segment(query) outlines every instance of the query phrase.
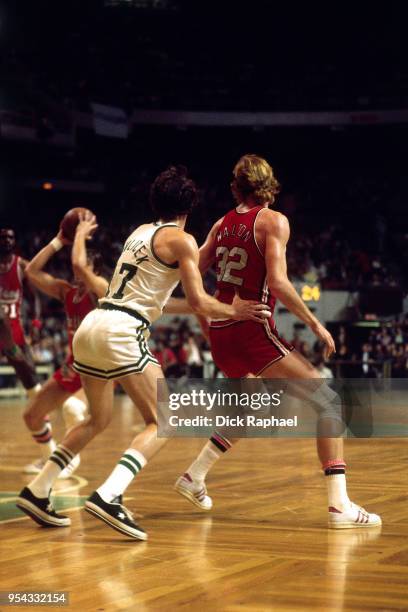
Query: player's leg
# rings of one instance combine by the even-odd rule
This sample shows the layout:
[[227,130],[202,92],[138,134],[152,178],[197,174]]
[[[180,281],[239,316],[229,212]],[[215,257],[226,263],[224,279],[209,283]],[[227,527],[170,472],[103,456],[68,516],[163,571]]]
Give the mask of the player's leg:
[[[9,321],[5,315],[3,310],[0,306],[0,350],[6,357],[9,363],[15,370],[16,374],[21,381],[29,396],[34,395],[39,388],[31,353],[27,345],[19,346],[15,340]],[[23,335],[20,340],[22,345],[23,339]]]
[[63,403],[62,408],[63,417],[66,429],[67,432],[73,427],[86,418],[88,410],[87,401],[85,392],[82,388],[68,397]]
[[238,438],[234,439],[228,438],[219,432],[214,432],[199,454],[187,469],[177,480],[174,486],[176,491],[202,510],[211,510],[213,505],[212,498],[208,495],[205,480],[208,473],[218,460],[235,444],[240,440]]
[[157,381],[165,378],[160,367],[150,362],[142,373],[135,374],[121,378],[120,383],[140,412],[146,425],[143,431],[137,434],[105,482],[94,492],[86,503],[86,508],[93,514],[104,521],[115,529],[131,537],[138,539],[146,539],[147,535],[134,521],[132,516],[129,512],[121,503],[122,496],[135,477],[147,463],[166,443],[166,439],[157,437]]
[[[39,459],[25,466],[23,472],[29,474],[38,474],[44,466],[46,461],[57,447],[52,435],[52,428],[47,414],[62,406],[64,419],[67,431],[83,420],[87,411],[87,406],[85,402],[85,395],[82,389],[74,396],[62,386],[58,378],[55,376],[47,381],[32,400],[28,404],[23,415],[24,420],[34,439],[39,445],[41,455]],[[59,478],[64,479],[70,478],[80,464],[80,457],[78,453],[67,467],[61,473]]]
[[[227,437],[223,431],[215,431],[198,455],[186,470],[176,481],[174,487],[176,491],[202,510],[210,510],[213,505],[212,498],[208,496],[205,481],[207,474],[223,455],[238,442],[238,438]],[[242,378],[245,370],[240,371],[240,365],[233,362],[230,355],[234,340],[234,332],[230,327],[212,330],[211,337],[212,354],[216,354],[218,366],[229,378]],[[247,377],[253,377],[250,373]]]
[[40,389],[35,371],[35,366],[32,359],[30,349],[26,346],[20,346],[14,341],[10,327],[6,319],[0,316],[0,343],[1,351],[7,359],[8,363],[13,367],[18,377],[26,390],[30,398]]
[[41,456],[39,460],[24,467],[24,473],[34,474],[39,473],[49,456],[54,452],[56,445],[52,435],[52,427],[47,417],[50,412],[60,407],[65,400],[69,397],[69,393],[65,391],[60,387],[53,377],[47,381],[36,395],[28,403],[22,417],[34,440],[39,446]]
[[[85,393],[82,387],[80,376],[73,369],[70,363],[65,363],[60,369],[56,371],[53,377],[61,388],[69,394],[68,398],[62,403],[62,413],[65,425],[66,432],[84,420],[87,414],[87,402]],[[73,460],[62,472],[59,478],[70,478],[72,474],[80,465],[80,456],[78,453]]]
[[[325,476],[327,488],[329,512],[329,526],[335,528],[369,527],[381,524],[381,519],[377,515],[368,513],[363,509],[352,503],[348,497],[346,484],[343,440],[340,436],[344,428],[341,416],[341,403],[338,396],[322,379],[312,365],[298,353],[294,351],[288,355],[266,368],[261,374],[262,378],[294,379],[295,380],[308,379],[312,382],[305,386],[304,393],[307,400],[312,399],[319,407],[319,413],[317,439],[317,451]],[[301,398],[302,386],[297,384],[296,396]],[[335,437],[324,437],[332,432]],[[313,380],[317,382],[313,387]]]
[[56,514],[49,501],[49,496],[53,485],[61,473],[78,453],[99,433],[103,431],[111,420],[113,405],[113,382],[84,375],[82,379],[84,389],[89,403],[89,417],[70,430],[47,461],[41,472],[20,494],[17,505],[37,522],[47,526],[67,526],[71,523],[69,518]]

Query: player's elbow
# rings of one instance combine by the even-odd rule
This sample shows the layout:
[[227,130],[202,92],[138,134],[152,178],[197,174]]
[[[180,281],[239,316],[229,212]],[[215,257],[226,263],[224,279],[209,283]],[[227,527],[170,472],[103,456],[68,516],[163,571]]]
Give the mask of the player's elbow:
[[72,269],[74,273],[74,275],[78,277],[82,277],[84,274],[84,267],[78,259],[74,258],[72,258]]
[[203,302],[202,298],[199,294],[196,294],[188,296],[187,300],[188,304],[193,312],[194,314],[198,314],[202,313]]
[[268,285],[269,289],[272,293],[276,295],[283,291],[286,286],[288,282],[288,278],[280,275],[272,275],[268,277]]
[[24,270],[24,272],[25,276],[29,279],[34,277],[35,275],[35,268],[32,264],[31,262],[29,263],[28,263]]

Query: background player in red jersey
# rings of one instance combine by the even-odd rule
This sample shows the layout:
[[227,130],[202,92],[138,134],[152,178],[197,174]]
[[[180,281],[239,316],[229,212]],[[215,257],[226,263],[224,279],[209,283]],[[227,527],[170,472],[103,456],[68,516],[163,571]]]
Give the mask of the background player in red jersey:
[[[242,299],[260,299],[273,310],[276,299],[308,326],[323,344],[326,359],[335,349],[333,338],[302,301],[287,276],[286,247],[290,232],[288,219],[278,212],[269,209],[279,190],[279,184],[266,160],[254,155],[244,155],[234,167],[231,189],[237,206],[215,223],[200,251],[200,269],[202,273],[215,263],[217,270],[217,297],[222,302],[230,304],[237,290]],[[316,392],[322,413],[318,424],[322,427],[336,410],[334,406],[339,404],[339,398],[321,379],[318,371],[278,334],[272,317],[261,324],[250,321],[212,321],[210,328],[211,349],[215,364],[230,378],[253,377],[291,379],[320,379]],[[381,524],[380,516],[370,514],[350,501],[347,495],[342,437],[317,437],[317,450],[326,478],[328,492],[329,526],[335,528],[369,527]],[[210,468],[236,440],[228,440],[219,433],[215,433],[185,474],[176,481],[176,490],[198,506],[207,510],[212,507],[212,500],[206,493],[205,478]]]
[[[72,248],[71,260],[75,279],[74,285],[62,279],[54,277],[43,270],[50,258],[65,245],[69,244],[60,230],[57,236],[37,254],[27,266],[27,275],[35,287],[50,296],[63,302],[66,311],[69,345],[69,351],[65,362],[45,384],[33,401],[29,403],[24,414],[25,423],[32,433],[34,440],[39,443],[42,451],[41,460],[25,467],[25,473],[38,473],[49,456],[56,448],[49,422],[44,420],[45,415],[62,405],[65,424],[67,430],[85,418],[86,400],[82,387],[80,377],[72,368],[73,359],[72,350],[72,339],[83,318],[97,305],[97,299],[104,296],[108,287],[108,281],[100,275],[101,259],[99,254],[86,248],[86,241],[96,229],[95,217],[91,213],[81,214]],[[79,464],[80,460],[78,454],[59,477],[69,477]]]
[[21,315],[21,310],[23,298],[23,285],[26,267],[28,262],[14,253],[16,243],[14,230],[10,228],[1,228],[0,233],[0,352],[6,357],[9,364],[14,368],[18,377],[27,391],[29,396],[34,394],[39,388],[34,365],[30,349],[25,340],[24,331]]

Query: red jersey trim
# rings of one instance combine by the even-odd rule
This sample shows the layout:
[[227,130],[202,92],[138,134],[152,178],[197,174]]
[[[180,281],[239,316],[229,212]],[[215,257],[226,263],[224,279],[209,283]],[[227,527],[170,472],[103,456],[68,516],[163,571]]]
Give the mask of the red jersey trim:
[[242,322],[242,321],[230,319],[226,319],[228,320],[219,320],[217,321],[215,320],[210,323],[210,328],[214,328],[213,329],[226,327]]
[[261,250],[256,239],[256,222],[259,214],[263,209],[265,207],[262,207],[256,214],[253,226],[253,235],[254,241],[259,253],[263,260],[265,259],[265,255]]

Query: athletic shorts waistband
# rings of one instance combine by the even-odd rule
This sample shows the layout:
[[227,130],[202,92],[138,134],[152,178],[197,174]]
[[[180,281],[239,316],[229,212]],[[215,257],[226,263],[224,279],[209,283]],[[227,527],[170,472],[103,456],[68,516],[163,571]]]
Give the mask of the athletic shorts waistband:
[[123,312],[131,316],[144,323],[148,327],[150,327],[150,322],[136,311],[132,309],[126,307],[113,304],[107,302],[101,303],[98,308],[111,311],[118,311]]

